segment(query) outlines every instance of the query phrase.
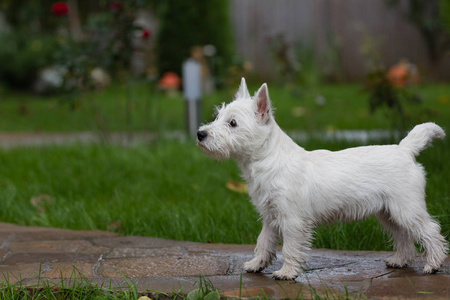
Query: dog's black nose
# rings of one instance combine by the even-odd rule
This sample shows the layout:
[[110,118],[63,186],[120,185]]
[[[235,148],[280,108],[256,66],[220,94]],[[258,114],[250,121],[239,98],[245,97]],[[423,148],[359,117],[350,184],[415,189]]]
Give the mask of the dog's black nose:
[[197,134],[198,140],[200,141],[204,140],[207,136],[209,134],[205,131],[198,131]]

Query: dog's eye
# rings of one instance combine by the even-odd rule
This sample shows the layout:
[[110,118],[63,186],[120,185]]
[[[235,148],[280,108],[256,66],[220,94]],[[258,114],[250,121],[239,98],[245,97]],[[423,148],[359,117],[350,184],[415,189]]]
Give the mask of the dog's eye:
[[229,125],[232,127],[236,127],[237,125],[236,121],[233,119],[229,122]]

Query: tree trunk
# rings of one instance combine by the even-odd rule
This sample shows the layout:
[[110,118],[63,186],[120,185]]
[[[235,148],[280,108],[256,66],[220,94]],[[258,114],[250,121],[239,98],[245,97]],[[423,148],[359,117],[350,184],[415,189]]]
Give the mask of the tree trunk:
[[68,15],[69,19],[69,27],[72,38],[76,41],[81,41],[84,37],[84,35],[81,26],[78,8],[78,5],[77,0],[69,0],[67,1],[69,9]]

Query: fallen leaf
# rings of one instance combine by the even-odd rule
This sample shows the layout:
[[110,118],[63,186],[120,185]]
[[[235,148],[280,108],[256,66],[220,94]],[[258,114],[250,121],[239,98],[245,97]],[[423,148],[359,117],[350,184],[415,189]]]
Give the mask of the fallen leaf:
[[36,208],[38,213],[42,213],[45,212],[45,207],[46,203],[52,202],[53,200],[54,199],[50,196],[46,194],[41,194],[30,199],[30,203]]
[[118,220],[114,221],[113,221],[108,224],[107,229],[109,231],[113,231],[113,232],[117,231],[121,229],[123,229],[123,227],[122,223]]
[[440,104],[449,104],[450,102],[450,95],[441,95],[440,97],[439,95],[438,102]]
[[227,188],[232,191],[239,193],[248,193],[248,186],[246,183],[229,180],[226,185]]

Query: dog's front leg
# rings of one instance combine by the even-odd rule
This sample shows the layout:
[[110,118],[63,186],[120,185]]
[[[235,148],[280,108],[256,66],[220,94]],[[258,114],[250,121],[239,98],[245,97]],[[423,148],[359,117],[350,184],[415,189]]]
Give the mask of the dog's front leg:
[[310,250],[311,239],[312,235],[310,230],[305,227],[296,227],[288,222],[287,226],[282,226],[281,230],[283,237],[283,247],[282,252],[284,260],[283,267],[279,270],[272,273],[273,277],[278,280],[294,280],[300,273],[302,263],[304,263],[308,257],[305,251]]
[[263,219],[263,225],[262,230],[258,237],[256,246],[255,251],[255,257],[251,260],[245,263],[244,266],[245,271],[253,273],[259,272],[271,264],[276,257],[276,246],[279,240],[278,230],[271,225],[266,219]]

